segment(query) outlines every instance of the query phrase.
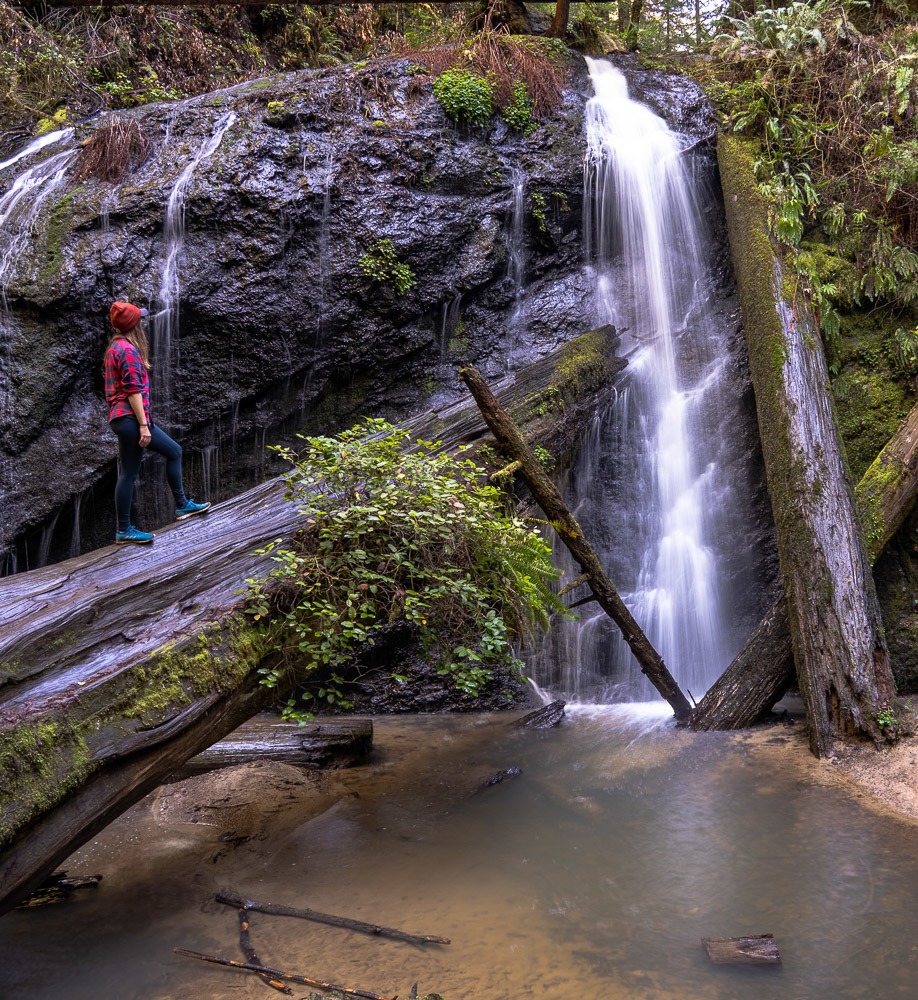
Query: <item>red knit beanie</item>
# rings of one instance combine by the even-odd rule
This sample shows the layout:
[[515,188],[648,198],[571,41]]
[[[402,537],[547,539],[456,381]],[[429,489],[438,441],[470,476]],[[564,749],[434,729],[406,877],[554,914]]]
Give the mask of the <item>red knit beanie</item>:
[[110,308],[110,321],[113,327],[119,332],[126,333],[133,329],[142,318],[148,316],[148,310],[137,307],[130,303],[115,301]]

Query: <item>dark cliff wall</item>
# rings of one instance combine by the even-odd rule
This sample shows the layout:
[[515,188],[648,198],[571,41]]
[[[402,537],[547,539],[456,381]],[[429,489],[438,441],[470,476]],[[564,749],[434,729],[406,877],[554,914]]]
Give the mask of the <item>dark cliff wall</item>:
[[[122,112],[118,120],[135,120],[153,146],[148,160],[117,185],[94,181],[61,187],[31,222],[31,234],[4,278],[8,311],[0,326],[0,463],[0,553],[7,552],[6,569],[18,569],[110,541],[115,448],[101,400],[100,362],[107,338],[107,308],[113,298],[128,298],[155,311],[163,305],[163,268],[170,249],[163,231],[166,204],[182,172],[199,157],[185,191],[185,233],[177,256],[180,290],[169,359],[154,342],[154,374],[161,385],[170,372],[172,405],[154,401],[154,418],[184,443],[189,492],[223,497],[267,471],[272,459],[264,446],[297,430],[328,430],[364,412],[396,417],[459,392],[455,368],[473,362],[491,379],[591,327],[592,313],[581,253],[582,113],[589,85],[581,64],[575,64],[562,110],[527,137],[495,119],[490,130],[457,130],[432,96],[429,80],[404,63],[389,62],[261,80],[182,102]],[[714,129],[699,88],[683,79],[644,73],[634,78],[693,144]],[[358,261],[380,240],[390,240],[400,262],[410,266],[416,283],[403,295],[364,274]],[[94,122],[33,158],[0,172],[0,192],[9,191],[23,167],[84,140],[108,120]],[[168,519],[169,503],[145,472],[140,515],[147,528]],[[221,142],[209,156],[205,145],[225,126]],[[702,147],[698,163],[710,165]]]

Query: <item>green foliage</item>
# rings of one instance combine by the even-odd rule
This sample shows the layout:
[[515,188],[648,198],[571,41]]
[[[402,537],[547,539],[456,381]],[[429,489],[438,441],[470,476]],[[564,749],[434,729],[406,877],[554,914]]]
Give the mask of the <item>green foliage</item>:
[[898,725],[898,719],[894,713],[890,710],[886,709],[878,712],[876,716],[877,725],[882,729],[893,727]]
[[530,205],[532,217],[535,221],[539,231],[547,234],[548,230],[546,211],[546,199],[544,195],[538,192],[533,192],[530,197]]
[[458,123],[484,127],[489,121],[494,109],[493,105],[494,85],[490,80],[469,70],[459,69],[446,69],[433,83],[433,93],[451,119]]
[[[287,496],[298,504],[306,524],[291,544],[272,543],[264,549],[276,565],[267,580],[252,580],[248,612],[256,622],[265,622],[286,665],[298,661],[304,674],[317,674],[324,681],[318,696],[342,705],[344,682],[355,655],[373,643],[387,623],[408,622],[440,674],[451,678],[458,689],[474,697],[498,665],[519,666],[511,651],[514,638],[534,626],[547,627],[549,612],[565,610],[548,585],[557,577],[546,542],[520,519],[505,512],[502,493],[484,480],[481,467],[438,451],[438,443],[419,441],[407,452],[407,433],[375,418],[333,437],[308,438],[301,453],[277,449],[294,466],[287,476]],[[283,666],[264,672],[264,684],[277,685]],[[292,699],[284,713],[295,716],[300,710]]]
[[393,243],[389,238],[376,241],[370,249],[359,259],[358,264],[364,275],[383,284],[391,286],[397,295],[401,296],[407,293],[416,283],[416,277],[412,267],[399,261]]
[[528,90],[524,82],[516,82],[513,88],[513,100],[502,110],[501,115],[511,128],[528,135],[535,131],[538,126],[532,117],[533,109],[533,103],[529,96]]

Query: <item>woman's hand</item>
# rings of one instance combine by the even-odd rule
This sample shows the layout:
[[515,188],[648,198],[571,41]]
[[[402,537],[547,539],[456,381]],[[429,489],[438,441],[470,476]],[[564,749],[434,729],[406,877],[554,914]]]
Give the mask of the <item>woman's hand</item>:
[[140,425],[139,442],[140,447],[147,447],[151,441],[151,433],[148,425]]

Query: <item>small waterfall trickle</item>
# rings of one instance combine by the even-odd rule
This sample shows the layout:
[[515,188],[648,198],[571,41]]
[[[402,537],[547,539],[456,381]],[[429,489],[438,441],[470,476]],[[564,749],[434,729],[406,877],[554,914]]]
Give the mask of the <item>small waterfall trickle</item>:
[[[72,149],[66,149],[39,160],[20,172],[0,198],[0,471],[8,482],[10,471],[5,446],[15,418],[12,387],[10,381],[10,347],[13,337],[7,296],[10,283],[34,230],[42,209],[66,183],[69,166],[77,153]],[[48,147],[69,140],[74,131],[69,128],[40,137],[0,164],[0,183],[7,171],[18,163],[29,159]]]
[[228,112],[218,120],[214,133],[200,146],[192,159],[179,174],[167,200],[163,233],[165,253],[156,294],[157,311],[152,323],[153,385],[154,405],[158,416],[167,423],[171,415],[173,389],[172,380],[173,372],[178,361],[178,338],[181,285],[179,269],[180,257],[185,235],[186,194],[199,164],[214,154],[228,129],[232,126],[237,116],[235,112]]
[[329,223],[332,205],[332,183],[335,171],[335,164],[332,147],[328,149],[323,180],[323,198],[318,241],[318,299],[317,326],[317,353],[321,346],[325,332],[325,318],[327,309],[330,233]]
[[526,252],[524,227],[525,217],[527,175],[520,167],[515,167],[512,172],[513,194],[507,235],[508,257],[507,274],[512,284],[514,298],[512,311],[508,323],[508,343],[506,353],[508,363],[512,361],[513,355],[519,346],[524,331]]
[[[739,435],[740,407],[725,377],[729,354],[725,326],[710,307],[714,286],[707,235],[677,137],[655,113],[629,98],[625,76],[608,62],[588,59],[595,95],[588,103],[584,226],[587,267],[594,280],[596,322],[616,325],[630,362],[628,386],[588,432],[572,475],[578,516],[623,598],[683,689],[699,699],[735,654],[742,639],[732,627],[735,595],[723,586],[723,563],[745,549],[742,537],[748,500],[744,485],[730,482],[727,466],[735,468],[734,439]],[[553,663],[553,683],[569,697],[595,701],[640,700],[657,697],[645,679],[638,676],[630,650],[603,614],[587,609],[578,624],[559,627],[542,659]]]
[[440,357],[441,363],[449,360],[450,345],[459,327],[462,297],[462,293],[457,293],[454,297],[444,302],[441,307],[438,326],[438,334]]
[[83,493],[76,493],[73,498],[73,505],[71,539],[68,554],[71,558],[81,554],[81,538],[80,523],[81,509]]

